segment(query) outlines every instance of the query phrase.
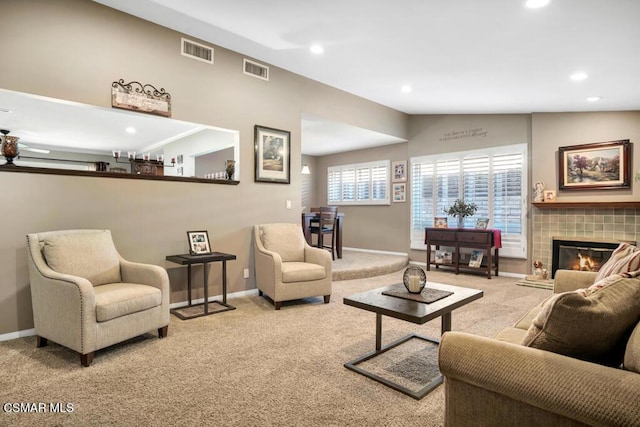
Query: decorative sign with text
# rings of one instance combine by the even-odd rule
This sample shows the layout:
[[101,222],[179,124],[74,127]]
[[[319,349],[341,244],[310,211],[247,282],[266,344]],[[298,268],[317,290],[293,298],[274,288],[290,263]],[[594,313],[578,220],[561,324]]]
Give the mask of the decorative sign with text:
[[442,137],[439,138],[439,141],[442,142],[458,140],[467,138],[486,137],[488,133],[488,131],[481,127],[477,128],[473,128],[464,130],[453,130],[449,132],[444,133]]
[[112,107],[158,115],[166,117],[171,117],[171,96],[162,87],[159,91],[154,86],[137,82],[124,83],[123,79],[112,82]]

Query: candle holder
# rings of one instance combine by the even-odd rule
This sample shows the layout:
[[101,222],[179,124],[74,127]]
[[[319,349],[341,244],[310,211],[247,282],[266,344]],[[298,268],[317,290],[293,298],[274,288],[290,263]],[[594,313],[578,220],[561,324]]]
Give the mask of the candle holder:
[[0,131],[3,134],[0,137],[0,153],[5,157],[6,161],[5,166],[15,166],[13,159],[19,155],[19,147],[18,142],[19,138],[14,136],[8,136],[9,130],[4,130],[4,129]]
[[426,284],[426,275],[425,271],[421,268],[416,266],[409,266],[405,271],[403,275],[403,283],[408,292],[414,294],[420,294],[424,288]]
[[[138,159],[147,162],[152,162],[161,167],[166,168],[171,167],[175,167],[176,160],[174,155],[171,158],[171,164],[164,164],[164,154],[156,154],[156,160],[154,161],[150,159],[150,153],[144,153],[142,159]],[[127,152],[127,158],[125,162],[125,160],[121,161],[121,150],[112,150],[112,154],[117,164],[118,163],[129,163],[136,160],[136,151],[131,151]]]

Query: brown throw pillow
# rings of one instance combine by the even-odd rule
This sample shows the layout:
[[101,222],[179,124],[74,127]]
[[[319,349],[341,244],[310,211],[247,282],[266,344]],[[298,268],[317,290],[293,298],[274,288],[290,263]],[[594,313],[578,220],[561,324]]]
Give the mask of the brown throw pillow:
[[580,359],[617,367],[622,363],[626,344],[632,329],[640,318],[640,279],[629,277],[629,274],[621,274],[606,278],[589,288],[555,295],[549,299],[542,309],[534,319],[521,344],[527,346],[557,353]]

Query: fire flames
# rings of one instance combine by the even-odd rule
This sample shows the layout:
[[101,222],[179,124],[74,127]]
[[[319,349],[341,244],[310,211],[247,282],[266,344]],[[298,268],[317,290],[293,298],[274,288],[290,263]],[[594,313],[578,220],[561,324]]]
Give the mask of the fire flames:
[[586,255],[582,255],[581,253],[578,253],[578,257],[572,267],[572,270],[587,271],[598,271],[600,267],[599,263],[594,260],[590,257]]

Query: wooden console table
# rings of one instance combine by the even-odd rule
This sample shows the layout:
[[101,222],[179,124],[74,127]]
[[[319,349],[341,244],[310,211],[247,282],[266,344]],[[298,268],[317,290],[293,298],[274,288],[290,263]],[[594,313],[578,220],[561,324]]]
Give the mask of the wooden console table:
[[[499,272],[499,249],[501,246],[501,235],[500,230],[492,230],[452,228],[445,229],[427,227],[425,230],[425,243],[427,247],[426,263],[427,271],[430,271],[430,265],[454,267],[455,274],[459,274],[459,269],[481,271],[486,271],[487,278],[491,280],[491,269],[495,268],[495,275],[498,276]],[[486,252],[483,258],[483,265],[479,267],[468,266],[469,260],[461,261],[460,248],[472,248],[485,250]],[[454,248],[453,249],[451,262],[441,263],[437,263],[432,259],[431,252],[432,244],[438,251],[441,246]]]

